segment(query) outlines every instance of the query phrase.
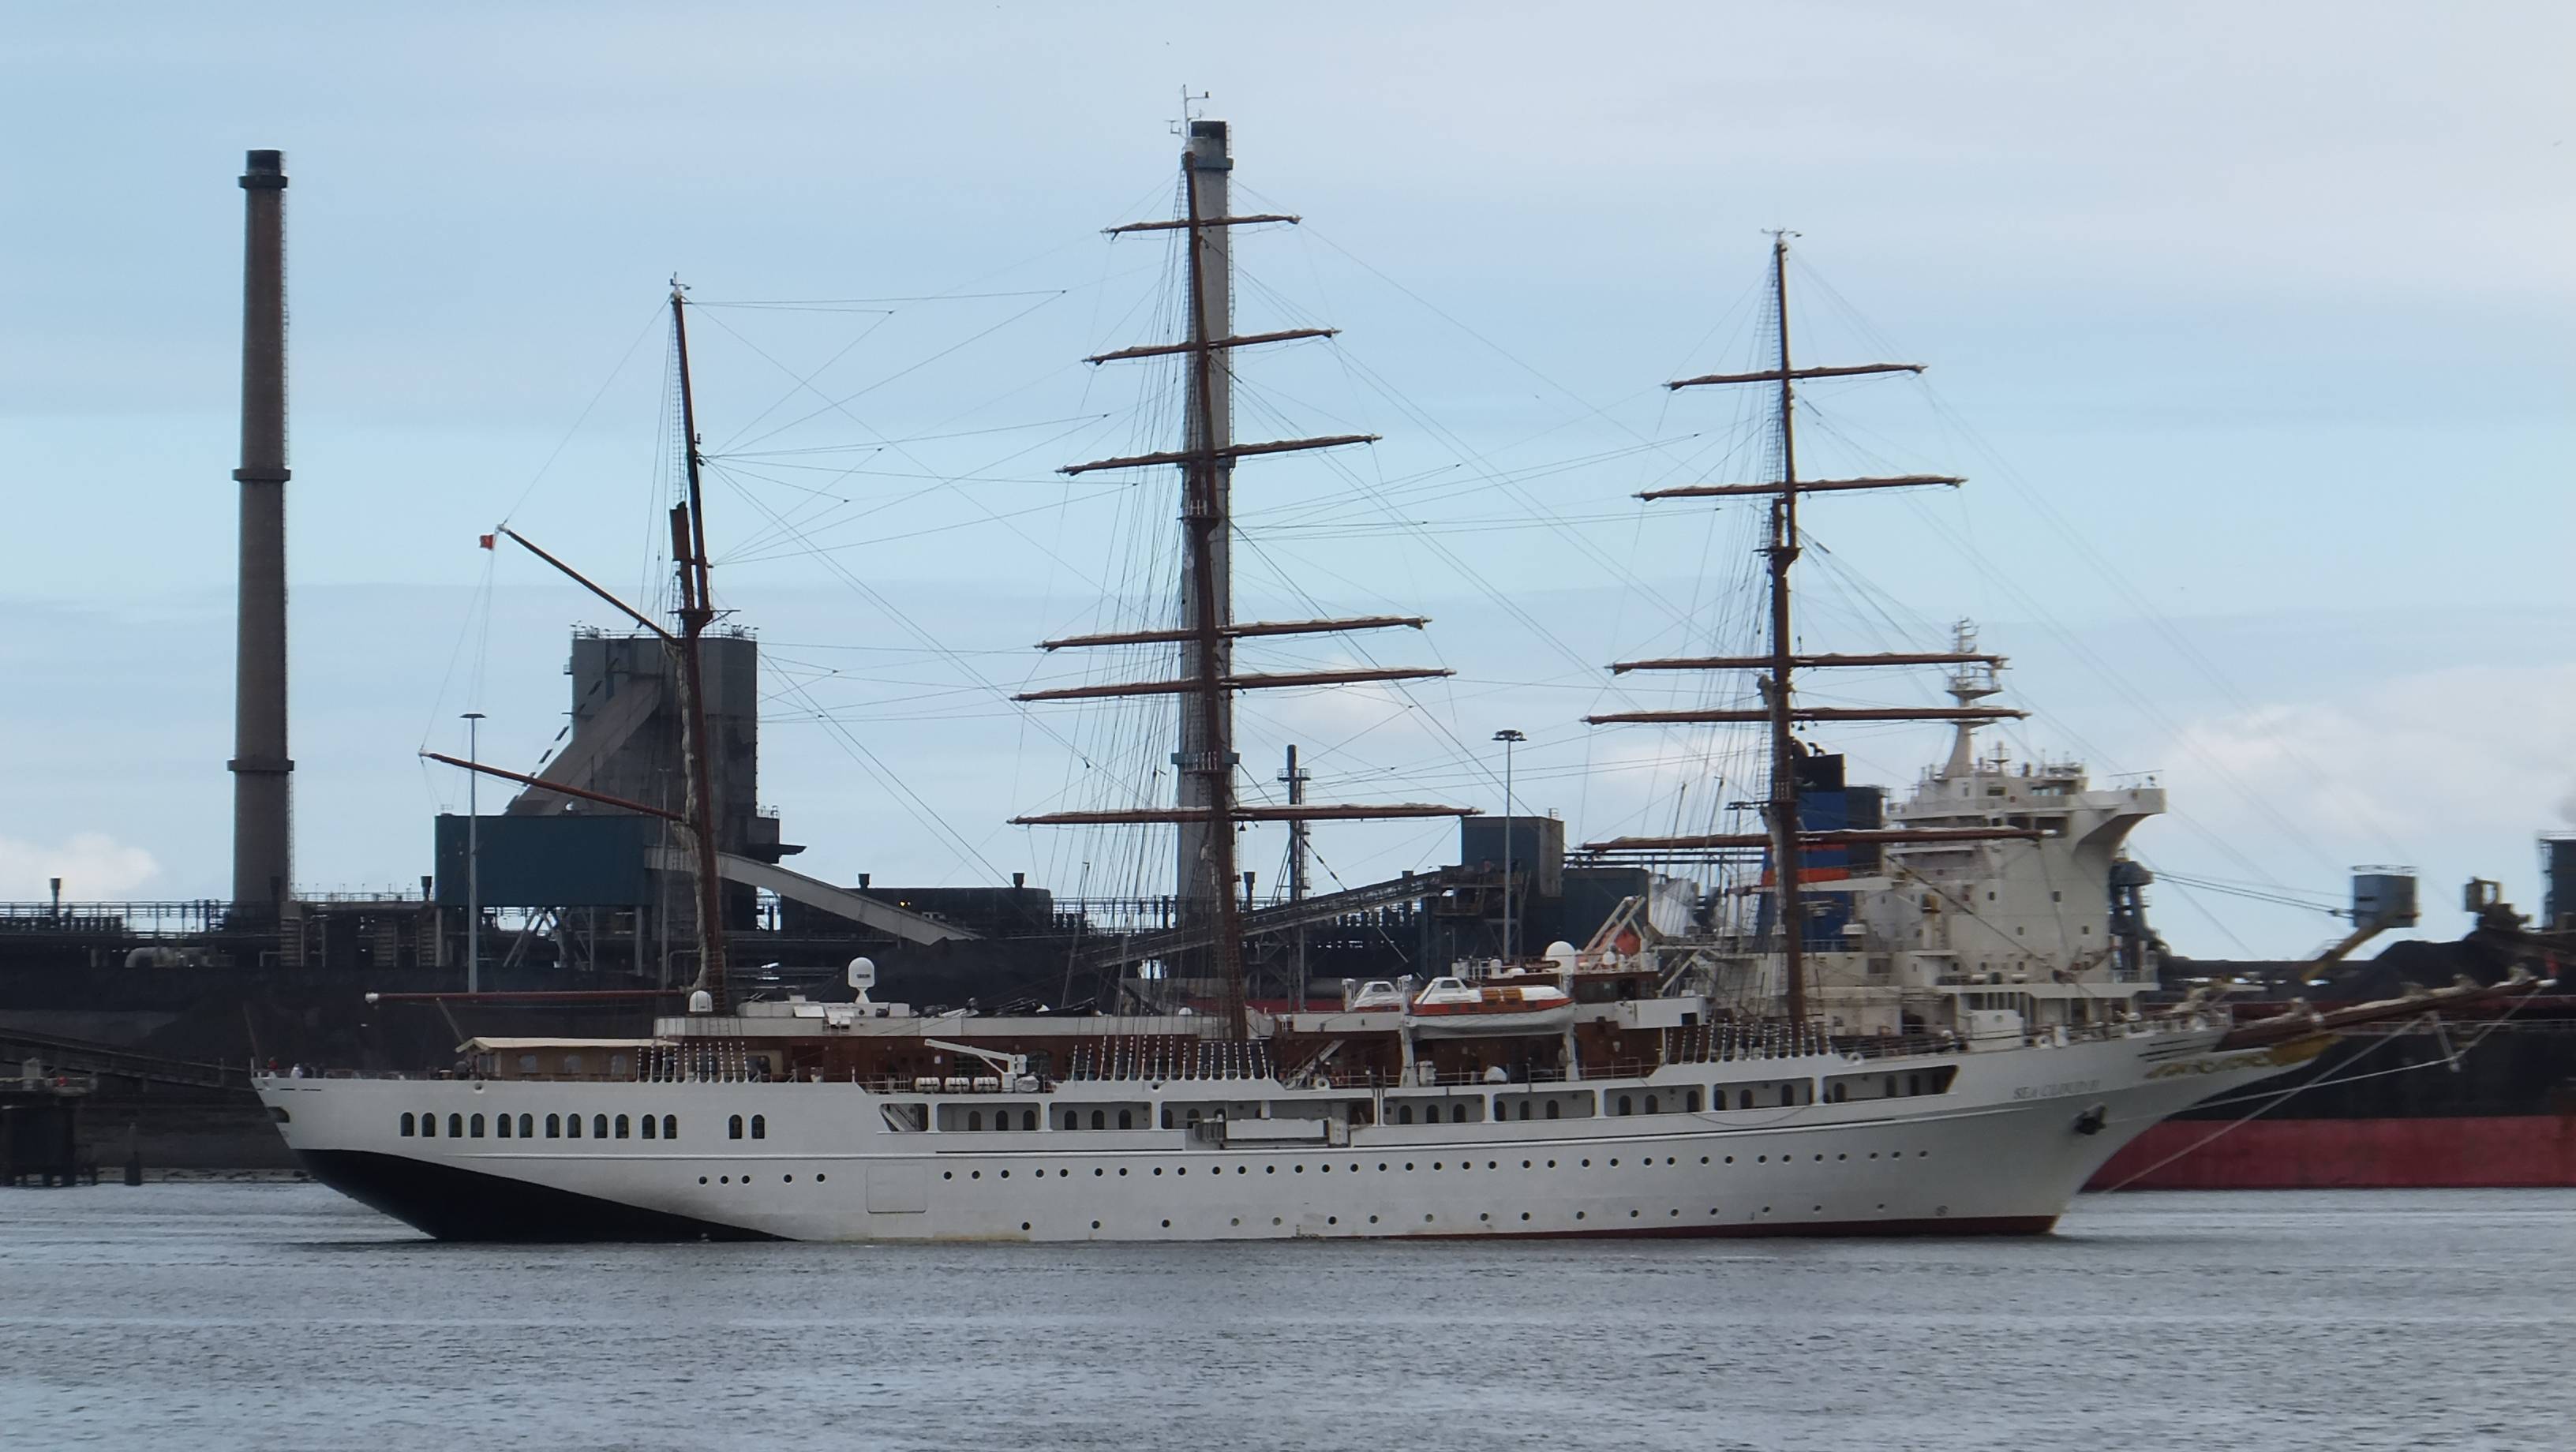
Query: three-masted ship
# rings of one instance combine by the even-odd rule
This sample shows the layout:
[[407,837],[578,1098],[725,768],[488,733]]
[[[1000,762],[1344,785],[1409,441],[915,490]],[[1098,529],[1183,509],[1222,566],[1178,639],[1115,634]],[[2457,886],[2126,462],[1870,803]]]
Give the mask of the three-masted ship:
[[[1244,822],[1465,814],[1430,803],[1246,805],[1237,794],[1231,703],[1238,691],[1435,676],[1410,668],[1238,673],[1232,647],[1247,638],[1423,624],[1410,617],[1237,623],[1225,579],[1232,469],[1243,458],[1364,442],[1357,436],[1239,444],[1227,432],[1235,353],[1322,330],[1236,336],[1226,318],[1226,239],[1234,227],[1294,219],[1229,212],[1224,123],[1190,121],[1179,217],[1138,225],[1186,239],[1190,336],[1101,356],[1184,358],[1189,401],[1177,449],[1070,467],[1179,470],[1186,563],[1179,625],[1046,642],[1177,647],[1170,678],[1029,692],[1028,700],[1161,695],[1183,701],[1177,800],[1024,818],[1032,824],[1176,826],[1184,919],[1153,948],[1217,987],[1217,1012],[937,1017],[873,999],[867,962],[852,963],[848,1001],[734,1000],[714,905],[701,907],[701,977],[688,1008],[630,1039],[473,1039],[440,1077],[265,1077],[258,1086],[288,1142],[314,1177],[436,1236],[459,1239],[1204,1240],[1349,1237],[2041,1233],[2099,1165],[2148,1126],[2216,1091],[2278,1074],[2313,1056],[2339,1024],[2421,1013],[2519,988],[2453,990],[2358,1010],[2240,1024],[2209,1003],[2153,1008],[2113,915],[2118,838],[2162,801],[2089,787],[2072,767],[2016,775],[1972,750],[1998,660],[1974,649],[1858,657],[1799,653],[1789,618],[1800,499],[1815,493],[1958,483],[1950,478],[1801,479],[1794,454],[1798,382],[1912,365],[1792,366],[1784,236],[1772,255],[1778,344],[1773,367],[1676,383],[1776,385],[1778,479],[1660,491],[1663,497],[1754,495],[1769,501],[1768,648],[1757,654],[1627,662],[1617,669],[1756,672],[1758,705],[1607,715],[1597,721],[1761,725],[1769,745],[1763,832],[1595,843],[1604,854],[1761,853],[1768,875],[1728,913],[1668,935],[1633,902],[1586,944],[1410,985],[1372,984],[1333,1009],[1256,1010],[1245,990],[1234,832]],[[1856,824],[1833,759],[1800,743],[1797,727],[1926,717],[1958,724],[1958,747],[1902,808]],[[1950,665],[1955,707],[1899,711],[1800,704],[1793,684],[1807,670]],[[711,609],[693,423],[683,417],[692,490],[672,519],[682,628],[665,634],[684,683]],[[2023,897],[2100,879],[2101,892],[2045,911],[2081,950],[1981,939],[2029,909]],[[710,837],[700,763],[683,819],[703,859]]]

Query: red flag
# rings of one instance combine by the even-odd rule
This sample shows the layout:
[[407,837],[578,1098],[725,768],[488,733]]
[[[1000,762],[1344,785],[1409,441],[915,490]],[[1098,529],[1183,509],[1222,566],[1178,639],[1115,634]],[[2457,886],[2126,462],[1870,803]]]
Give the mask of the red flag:
[[485,550],[493,550],[496,546],[496,534],[484,534],[479,536],[479,546]]

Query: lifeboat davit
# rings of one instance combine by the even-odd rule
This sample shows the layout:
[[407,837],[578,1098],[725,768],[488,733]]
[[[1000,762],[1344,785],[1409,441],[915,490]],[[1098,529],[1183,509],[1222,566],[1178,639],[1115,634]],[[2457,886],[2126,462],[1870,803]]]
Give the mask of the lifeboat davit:
[[1518,1034],[1553,1034],[1562,1032],[1573,1020],[1575,1003],[1563,989],[1546,981],[1467,983],[1459,978],[1446,976],[1433,979],[1406,1009],[1405,1025],[1418,1037],[1475,1037]]

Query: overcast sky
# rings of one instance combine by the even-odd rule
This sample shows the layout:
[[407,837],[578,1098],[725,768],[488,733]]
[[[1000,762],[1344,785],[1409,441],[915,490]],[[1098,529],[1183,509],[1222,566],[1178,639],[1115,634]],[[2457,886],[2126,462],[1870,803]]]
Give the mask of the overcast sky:
[[[11,212],[0,431],[13,476],[0,897],[214,896],[228,880],[231,613],[242,151],[280,147],[289,167],[297,879],[309,891],[417,883],[433,814],[464,795],[413,753],[458,744],[457,712],[488,711],[487,755],[533,764],[562,726],[564,632],[600,612],[476,536],[504,517],[628,589],[654,591],[651,520],[668,485],[661,293],[675,272],[691,285],[722,597],[770,646],[763,791],[821,876],[978,883],[1020,869],[1063,892],[1139,887],[1106,839],[1005,827],[1012,812],[1114,799],[1143,740],[1132,716],[1014,711],[1008,690],[1136,668],[1038,657],[1041,636],[1149,610],[1170,556],[1167,488],[1051,473],[1058,464],[1169,443],[1167,375],[1078,359],[1169,333],[1167,249],[1099,229],[1171,212],[1181,90],[1233,125],[1242,201],[1307,219],[1238,239],[1242,324],[1339,326],[1341,338],[1243,359],[1242,433],[1381,433],[1373,450],[1243,470],[1242,613],[1398,610],[1435,619],[1368,652],[1459,671],[1437,687],[1248,705],[1243,752],[1258,778],[1290,740],[1316,758],[1319,797],[1500,802],[1487,737],[1517,726],[1523,806],[1564,812],[1578,840],[1669,824],[1709,774],[1681,740],[1584,728],[1582,713],[1663,699],[1600,665],[1730,638],[1744,512],[1635,502],[1638,488],[1743,473],[1740,400],[1658,387],[1683,372],[1754,363],[1765,227],[1797,228],[1800,350],[1815,361],[1924,361],[1925,380],[1815,389],[1811,466],[1966,474],[1957,495],[1822,501],[1811,510],[1809,649],[1932,645],[1963,615],[2014,662],[2015,749],[2160,775],[2177,809],[2134,840],[2159,869],[2333,897],[2356,862],[2420,865],[2435,936],[2457,932],[2456,883],[2474,872],[2538,909],[2533,833],[2576,825],[2576,538],[2569,11],[2558,6],[1685,6],[911,7],[266,7],[250,22],[194,6],[22,7],[0,61]],[[2333,934],[2325,916],[2165,885],[2156,916],[2186,952],[2286,956]],[[1350,828],[1322,837],[1327,866],[1352,884],[1454,856],[1444,831]],[[1863,778],[1902,784],[1943,749],[1939,730],[1882,728],[1842,738]],[[1928,700],[1919,684],[1842,685],[1851,699]],[[719,304],[868,298],[820,312]]]

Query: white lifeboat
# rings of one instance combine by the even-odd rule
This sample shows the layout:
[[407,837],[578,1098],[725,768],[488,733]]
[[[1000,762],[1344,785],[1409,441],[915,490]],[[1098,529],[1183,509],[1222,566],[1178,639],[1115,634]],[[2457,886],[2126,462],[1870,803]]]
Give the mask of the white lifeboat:
[[1434,978],[1406,1009],[1406,1025],[1418,1037],[1477,1037],[1497,1035],[1559,1033],[1573,1020],[1575,1004],[1562,988],[1538,978],[1525,982],[1491,982],[1474,986],[1455,976]]

